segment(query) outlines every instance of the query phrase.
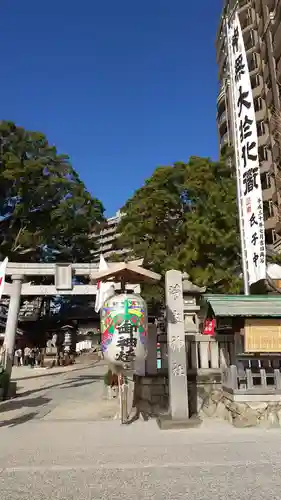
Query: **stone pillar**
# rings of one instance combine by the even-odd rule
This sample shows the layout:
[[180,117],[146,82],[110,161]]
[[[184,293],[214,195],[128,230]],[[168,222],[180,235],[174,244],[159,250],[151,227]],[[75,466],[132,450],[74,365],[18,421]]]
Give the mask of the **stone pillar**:
[[148,327],[147,351],[146,368],[145,367],[146,373],[146,374],[150,375],[154,375],[157,374],[157,326],[154,324],[149,324]]
[[200,424],[199,418],[189,418],[188,390],[187,375],[185,337],[183,297],[183,277],[181,271],[171,270],[166,273],[165,282],[166,304],[167,332],[168,360],[169,392],[169,415],[158,418],[159,427],[163,429],[186,427],[193,427]]
[[20,309],[21,293],[23,277],[22,275],[13,275],[12,278],[12,293],[11,291],[9,306],[7,319],[5,333],[5,337],[4,344],[6,352],[5,355],[5,367],[10,376],[11,374],[13,362],[15,342],[19,311]]

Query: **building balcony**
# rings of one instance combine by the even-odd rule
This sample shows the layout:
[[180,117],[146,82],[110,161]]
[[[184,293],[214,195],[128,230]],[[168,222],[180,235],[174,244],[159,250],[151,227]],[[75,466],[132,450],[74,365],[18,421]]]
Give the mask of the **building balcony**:
[[256,74],[260,71],[261,67],[261,62],[260,55],[254,52],[254,53],[249,54],[248,60],[248,64],[250,75],[251,76],[255,75]]
[[[257,52],[258,48],[257,42],[254,38],[250,37],[246,40],[245,38],[245,49],[248,57],[249,55],[249,54],[253,52]],[[251,31],[250,33],[252,33]]]
[[255,7],[256,13],[260,15],[262,12],[262,1],[264,0],[256,0],[255,5]]
[[273,191],[271,187],[267,188],[262,190],[263,200],[264,201],[270,201],[268,200],[272,199],[273,193]]
[[220,90],[217,98],[217,105],[218,105],[223,101],[225,100],[225,89],[224,85],[223,85]]
[[278,143],[275,143],[272,149],[273,160],[274,162],[278,162],[280,160],[281,156],[281,151],[279,146]]
[[272,26],[276,27],[276,30],[273,39],[273,45],[274,49],[273,52],[275,59],[279,59],[281,54],[281,24],[276,18],[275,24]]
[[259,21],[258,25],[258,29],[257,29],[259,37],[263,37],[262,36],[264,32],[264,21],[262,17]]
[[251,4],[250,0],[239,0],[238,3],[238,12],[241,13],[247,8],[245,7],[251,7],[251,5],[249,4]]
[[273,94],[272,89],[269,89],[266,94],[266,103],[269,108],[272,106],[273,102]]
[[272,193],[272,197],[271,197],[274,204],[278,206],[278,193],[276,190]]
[[274,183],[275,181],[275,173],[276,167],[275,169],[275,164],[272,162],[271,164],[268,172],[270,176],[274,178]]
[[222,56],[222,54],[225,50],[226,45],[227,47],[227,41],[225,33],[222,31],[218,39],[217,40],[216,46],[217,60],[217,64]]
[[239,0],[238,3],[239,5],[238,6],[239,12],[243,12],[243,11],[246,7],[250,7],[250,0]]
[[278,172],[275,176],[275,184],[276,188],[280,193],[281,187],[281,174],[279,173]]
[[266,83],[268,83],[270,75],[269,74],[269,66],[266,64],[264,67],[264,79]]
[[280,24],[281,14],[281,4],[280,0],[268,0],[268,4],[271,4],[269,5],[268,6],[270,11],[274,11],[275,9],[275,19],[277,23],[279,22]]
[[268,59],[268,55],[266,43],[263,41],[261,45],[261,49],[260,52],[262,60],[267,61]]
[[252,28],[254,22],[253,17],[249,11],[250,10],[246,8],[244,9],[240,9],[239,12],[239,17],[242,31],[244,32],[243,35],[248,29]]
[[[276,1],[277,0],[266,0],[267,8],[268,6],[269,11],[273,11],[275,9]],[[262,0],[261,1],[262,3]]]
[[264,105],[263,104],[263,108],[255,113],[256,121],[259,122],[265,120],[267,116],[266,114],[266,110]]
[[264,222],[265,230],[270,230],[275,229],[277,221],[277,217],[273,216],[272,216],[265,220]]
[[229,135],[227,131],[220,139],[220,147],[222,148],[224,145],[229,144]]
[[[281,217],[279,216],[278,215],[277,221],[275,227],[275,231],[280,237],[281,233]],[[278,253],[280,253],[281,249],[280,244],[280,240],[279,242],[278,249]]]
[[260,85],[252,89],[253,98],[255,98],[261,96],[263,88],[263,87],[260,83]]
[[217,122],[219,127],[224,123],[227,121],[227,114],[226,110],[221,113],[223,114],[218,115]]
[[228,64],[227,55],[226,51],[222,51],[219,58],[218,63],[218,77],[221,82],[226,76],[228,71]]
[[272,162],[269,160],[260,160],[260,174],[264,174],[265,173],[270,172],[271,166],[272,166]]
[[277,63],[276,68],[276,75],[278,80],[280,81],[281,79],[281,58],[280,58]]
[[276,116],[272,115],[269,121],[269,130],[271,134],[275,137],[279,134],[281,133],[279,131],[281,124]]

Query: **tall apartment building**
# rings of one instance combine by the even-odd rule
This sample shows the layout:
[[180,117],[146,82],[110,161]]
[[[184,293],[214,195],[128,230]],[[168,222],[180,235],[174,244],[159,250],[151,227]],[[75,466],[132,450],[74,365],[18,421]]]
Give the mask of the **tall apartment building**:
[[99,262],[100,256],[103,253],[104,258],[110,260],[110,255],[118,253],[116,254],[124,255],[124,259],[127,252],[127,249],[115,249],[115,244],[119,234],[117,231],[117,228],[122,216],[120,210],[114,216],[107,219],[106,222],[99,233],[92,236],[96,239],[98,249],[93,253],[93,262]]
[[230,96],[225,18],[237,5],[247,55],[254,101],[257,125],[261,179],[262,184],[265,227],[265,240],[269,248],[281,249],[281,198],[280,194],[281,180],[281,147],[280,134],[276,134],[276,117],[280,110],[281,86],[281,0],[226,0],[221,16],[217,35],[216,44],[219,84],[219,91],[217,99],[217,123],[220,147],[232,144],[233,130],[230,109]]

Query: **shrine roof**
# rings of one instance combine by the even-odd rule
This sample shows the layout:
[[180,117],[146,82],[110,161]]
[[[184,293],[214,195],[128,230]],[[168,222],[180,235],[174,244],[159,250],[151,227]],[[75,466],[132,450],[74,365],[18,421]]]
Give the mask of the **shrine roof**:
[[131,284],[137,283],[138,284],[143,282],[150,283],[154,283],[161,280],[161,275],[160,275],[142,267],[137,263],[140,261],[133,261],[127,263],[123,262],[119,263],[111,263],[111,267],[103,271],[92,273],[91,277],[92,281],[97,281],[99,280],[121,282],[123,278],[123,280]]
[[212,311],[216,317],[250,317],[248,316],[257,317],[281,317],[281,295],[271,296],[273,295],[251,295],[247,296],[239,295],[211,295],[207,294],[203,296],[203,301]]

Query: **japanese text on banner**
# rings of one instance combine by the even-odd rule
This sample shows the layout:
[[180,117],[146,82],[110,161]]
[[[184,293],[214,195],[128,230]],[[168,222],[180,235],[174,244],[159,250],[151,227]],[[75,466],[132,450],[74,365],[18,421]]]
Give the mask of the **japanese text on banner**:
[[230,77],[234,95],[233,110],[234,122],[236,133],[236,164],[237,174],[240,181],[240,198],[242,217],[241,223],[243,228],[249,285],[266,278],[266,263],[264,229],[262,194],[258,153],[258,142],[255,112],[250,77],[246,53],[239,18],[237,13],[228,31],[230,54]]

